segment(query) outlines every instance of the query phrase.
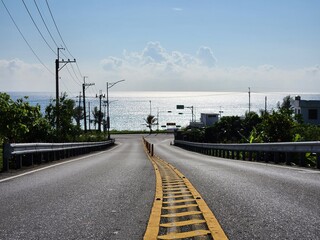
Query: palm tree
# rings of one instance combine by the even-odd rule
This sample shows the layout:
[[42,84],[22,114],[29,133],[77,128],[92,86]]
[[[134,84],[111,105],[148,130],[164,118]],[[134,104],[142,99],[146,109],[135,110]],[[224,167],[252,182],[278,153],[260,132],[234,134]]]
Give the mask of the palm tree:
[[98,107],[94,107],[94,110],[93,108],[92,113],[94,118],[93,123],[94,121],[95,130],[96,128],[96,124],[99,124],[97,125],[101,124],[100,119],[102,119],[103,115],[103,114],[99,109],[98,111]]
[[152,126],[157,124],[156,121],[157,123],[157,118],[154,117],[156,116],[154,116],[150,114],[149,114],[146,119],[144,119],[146,123],[146,125],[150,130],[150,135],[152,132]]

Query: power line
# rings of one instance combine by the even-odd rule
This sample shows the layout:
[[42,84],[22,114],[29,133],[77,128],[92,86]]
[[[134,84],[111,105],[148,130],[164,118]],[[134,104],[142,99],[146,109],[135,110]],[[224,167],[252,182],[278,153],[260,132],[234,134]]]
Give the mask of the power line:
[[46,1],[46,3],[52,19],[54,23],[56,29],[59,35],[61,40],[64,45],[65,48],[71,56],[73,58],[74,58],[68,49],[62,37],[57,25],[52,13],[52,12],[49,5],[47,0]]
[[[81,82],[80,84],[72,75],[67,65],[66,68],[70,76],[73,80],[78,86],[81,86]],[[71,66],[72,66],[72,65],[71,64]]]
[[[81,84],[83,83],[79,80],[78,76],[75,71],[73,65],[71,65],[72,70],[79,83]],[[80,77],[81,77],[81,76],[80,75]]]
[[[73,55],[72,55],[63,39],[58,27],[54,18],[53,14],[49,5],[48,0],[46,0],[46,4],[49,11],[54,24],[60,38],[65,48],[72,58],[75,59]],[[83,75],[82,75],[79,67],[76,61],[76,65],[78,70],[81,77],[82,79],[83,77]]]
[[53,49],[46,40],[43,35],[36,23],[31,14],[27,6],[28,5],[26,5],[24,0],[22,0],[23,3],[33,23],[38,31],[42,38],[45,42],[51,51],[55,54],[55,51]]
[[43,62],[40,58],[35,52],[29,43],[26,39],[22,32],[15,21],[9,10],[5,4],[3,0],[1,0],[2,3],[11,19],[17,29],[24,40],[28,46],[29,48],[41,64],[53,75],[55,74],[43,63]]
[[52,35],[42,15],[37,3],[36,4],[36,0],[34,0],[35,5],[42,20],[47,30],[47,31],[49,34],[54,43],[55,43],[56,47],[58,47],[58,45]]

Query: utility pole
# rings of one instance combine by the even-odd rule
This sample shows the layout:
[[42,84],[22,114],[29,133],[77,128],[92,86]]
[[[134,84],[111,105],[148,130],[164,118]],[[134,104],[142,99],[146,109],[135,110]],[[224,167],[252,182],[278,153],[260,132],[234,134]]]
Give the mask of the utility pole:
[[250,87],[247,89],[249,89],[249,93],[248,91],[249,97],[249,114],[251,110],[251,96]]
[[80,126],[81,112],[81,92],[79,92],[79,99],[78,114],[78,119],[77,124],[79,128]]
[[[57,51],[57,58],[55,62],[55,66],[56,80],[56,129],[59,130],[60,124],[60,112],[59,95],[59,71],[68,63],[72,63],[77,61],[75,59],[72,61],[69,59],[66,61],[62,59],[61,61],[59,57],[59,52],[60,50],[64,50],[64,48],[59,48],[58,46]],[[60,68],[59,65],[61,63],[65,64]]]
[[98,119],[99,117],[98,122],[98,131],[101,132],[101,126],[102,118],[101,114],[102,116],[101,107],[102,98],[105,98],[105,95],[102,94],[102,90],[100,90],[99,93],[100,94],[95,96],[98,97],[99,97],[99,114]]
[[149,100],[150,106],[150,115],[152,115],[152,109],[151,100]]
[[[83,90],[83,100],[84,116],[84,129],[86,133],[87,131],[87,126],[86,117],[87,119],[86,112],[86,108],[85,93],[86,87],[88,87],[96,84],[92,83],[85,83],[85,79],[89,77],[85,76],[83,77],[84,79],[84,83],[82,84]],[[90,114],[90,109],[89,111],[89,116]],[[90,121],[89,124],[90,126]]]
[[267,96],[265,96],[265,113],[267,113]]
[[91,114],[90,101],[89,103],[89,107],[88,105],[89,109],[88,107],[89,111],[88,119],[89,121],[89,132],[91,129],[91,116],[90,118]]

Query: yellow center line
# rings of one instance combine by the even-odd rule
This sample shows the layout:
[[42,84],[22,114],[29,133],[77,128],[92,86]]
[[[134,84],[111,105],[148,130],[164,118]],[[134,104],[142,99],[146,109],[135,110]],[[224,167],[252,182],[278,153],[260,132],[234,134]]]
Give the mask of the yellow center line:
[[193,186],[189,180],[178,170],[172,165],[157,157],[150,153],[151,151],[146,147],[154,146],[148,142],[145,146],[145,150],[155,170],[156,178],[156,193],[147,228],[144,236],[144,240],[168,239],[193,239],[195,238],[221,240],[228,239],[215,216],[202,198],[200,194]]

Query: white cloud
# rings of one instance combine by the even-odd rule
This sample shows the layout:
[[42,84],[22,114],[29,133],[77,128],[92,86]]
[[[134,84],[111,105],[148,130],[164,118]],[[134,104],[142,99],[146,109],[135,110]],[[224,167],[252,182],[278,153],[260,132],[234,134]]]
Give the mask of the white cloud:
[[174,11],[182,11],[184,9],[176,7],[171,9]]
[[[139,52],[129,52],[125,50],[121,58],[122,66],[116,66],[113,70],[112,76],[116,78],[127,78],[126,86],[128,90],[187,90],[194,91],[198,90],[205,91],[241,91],[249,86],[259,91],[320,91],[320,86],[318,83],[320,75],[320,66],[290,70],[280,69],[272,65],[267,64],[256,67],[245,66],[233,67],[220,67],[216,65],[217,61],[212,49],[206,46],[201,46],[194,55],[187,54],[177,51],[169,51],[158,42],[149,42],[144,49]],[[112,71],[107,71],[104,75],[110,75]],[[115,75],[115,68],[118,75]],[[106,59],[112,59],[111,57]]]
[[2,91],[50,91],[50,87],[55,85],[54,76],[49,73],[41,64],[30,64],[23,61],[19,59],[5,60],[0,60],[0,82]]
[[[205,46],[200,47],[194,54],[187,54],[178,50],[170,51],[164,47],[158,42],[150,42],[140,51],[130,51],[124,50],[120,57],[109,56],[100,61],[100,66],[95,65],[87,66],[85,73],[89,76],[90,82],[94,82],[97,89],[104,89],[106,80],[115,81],[119,79],[126,79],[126,83],[121,85],[121,90],[128,90],[141,91],[145,90],[164,91],[246,91],[249,86],[256,91],[277,91],[316,92],[320,92],[320,65],[299,68],[297,69],[284,69],[268,64],[255,67],[250,66],[228,67],[218,66],[212,48]],[[11,60],[0,60],[0,79],[1,91],[55,91],[55,76],[51,74],[39,64],[32,64],[24,62],[18,59]],[[81,84],[76,84],[68,75],[65,68],[60,72],[61,78],[61,91],[65,91],[76,92],[81,90]]]
[[210,67],[211,67],[215,66],[216,62],[216,60],[213,54],[213,51],[208,47],[203,46],[201,47],[200,47],[197,53],[197,57],[203,65]]

